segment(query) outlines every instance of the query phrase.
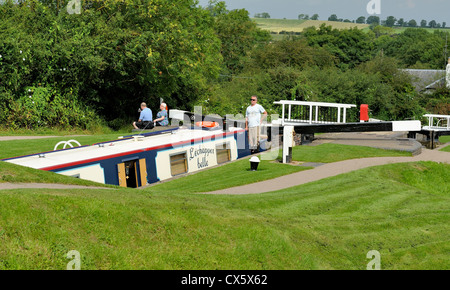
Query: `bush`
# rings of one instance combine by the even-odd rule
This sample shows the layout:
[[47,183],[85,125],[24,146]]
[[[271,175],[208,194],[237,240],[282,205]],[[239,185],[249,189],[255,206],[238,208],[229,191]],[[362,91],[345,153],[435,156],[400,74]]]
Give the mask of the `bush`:
[[100,119],[96,114],[94,110],[87,107],[75,98],[77,97],[72,94],[61,95],[56,91],[48,87],[27,87],[24,94],[16,100],[10,100],[5,109],[5,124],[12,129],[23,128],[32,129],[42,127],[57,127],[66,129],[74,128],[87,129],[101,125]]
[[450,89],[446,87],[437,89],[433,94],[424,94],[421,99],[421,105],[426,109],[427,113],[435,114],[450,115]]

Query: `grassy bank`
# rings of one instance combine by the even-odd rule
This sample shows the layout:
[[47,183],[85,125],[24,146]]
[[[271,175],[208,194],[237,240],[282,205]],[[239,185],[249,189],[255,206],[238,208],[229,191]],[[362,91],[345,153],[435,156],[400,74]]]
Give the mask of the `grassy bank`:
[[[442,144],[449,143],[450,141],[450,136],[443,136],[442,137],[441,136],[439,140]],[[450,146],[447,146],[442,149],[441,150],[441,151],[450,152]]]
[[[26,189],[0,190],[0,269],[65,269],[69,260],[66,256],[72,249],[81,253],[81,269],[365,269],[370,260],[365,257],[370,250],[380,251],[382,269],[450,269],[448,234],[450,227],[450,165],[428,162],[396,164],[374,167],[271,193],[234,196],[195,194],[277,177],[307,168],[263,160],[256,172],[249,171],[249,160],[245,159],[139,190],[115,187],[102,189]],[[332,162],[354,158],[381,156],[406,156],[410,153],[336,144],[325,144],[317,146],[294,146],[294,160],[306,162]],[[99,185],[86,181],[0,162],[0,181],[17,182],[44,182],[87,185]],[[32,140],[32,145],[16,147],[24,142],[0,141],[1,154],[8,157],[30,151],[37,153],[54,144],[58,138]],[[116,134],[79,137],[79,141],[85,144],[116,139]]]
[[358,158],[379,157],[385,157],[390,156],[394,157],[399,156],[412,156],[412,154],[404,151],[388,150],[362,146],[358,146],[335,144],[327,143],[316,146],[302,146],[294,147],[292,158],[297,161],[329,163]]
[[[114,132],[116,133],[88,135],[63,135],[56,137],[37,139],[16,140],[4,141],[0,141],[0,159],[44,152],[53,151],[55,145],[61,141],[67,141],[73,139],[79,142],[82,146],[87,145],[91,145],[95,143],[116,140],[120,136],[127,135],[131,135],[131,132]],[[62,144],[57,149],[63,149]]]
[[450,249],[448,238],[450,227],[449,165],[430,163],[411,163],[375,167],[272,193],[243,196],[217,196],[189,194],[182,188],[165,192],[162,187],[139,190],[122,189],[114,190],[16,190],[0,191],[0,269],[65,269],[69,259],[65,258],[68,250],[80,251],[82,269],[365,269],[369,261],[366,257],[367,251],[376,250],[381,253],[381,269],[450,269],[447,253]]

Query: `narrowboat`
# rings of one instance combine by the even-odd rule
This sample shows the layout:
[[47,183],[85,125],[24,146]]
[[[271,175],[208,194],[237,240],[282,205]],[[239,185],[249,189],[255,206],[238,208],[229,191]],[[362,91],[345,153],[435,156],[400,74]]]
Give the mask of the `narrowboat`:
[[179,126],[157,131],[120,137],[116,140],[89,145],[69,148],[4,159],[2,161],[92,181],[100,183],[136,188],[182,175],[206,169],[247,156],[251,154],[248,144],[247,131],[240,127],[230,127],[226,129],[220,126],[208,126]]

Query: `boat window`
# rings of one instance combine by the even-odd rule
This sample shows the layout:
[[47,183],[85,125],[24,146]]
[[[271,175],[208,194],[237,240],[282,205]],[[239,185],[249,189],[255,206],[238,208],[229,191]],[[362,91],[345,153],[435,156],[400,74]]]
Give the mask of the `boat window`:
[[231,160],[231,153],[229,147],[230,147],[228,143],[224,143],[217,146],[216,145],[216,149],[217,163],[219,164],[227,162]]
[[186,152],[182,153],[173,155],[170,156],[170,160],[171,172],[172,176],[178,175],[184,173],[186,173],[188,168],[187,167],[187,163]]

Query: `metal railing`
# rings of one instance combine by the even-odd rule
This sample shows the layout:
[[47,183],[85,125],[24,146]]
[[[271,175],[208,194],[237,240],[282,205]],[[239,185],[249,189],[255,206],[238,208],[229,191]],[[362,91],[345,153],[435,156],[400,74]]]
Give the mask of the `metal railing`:
[[327,124],[346,123],[348,114],[347,109],[355,108],[357,105],[349,104],[330,103],[322,102],[290,101],[285,100],[281,100],[273,103],[282,105],[281,125],[301,123],[314,124]]
[[423,128],[425,129],[432,130],[450,130],[450,115],[449,115],[428,114],[422,116],[428,118],[428,126],[424,126]]

